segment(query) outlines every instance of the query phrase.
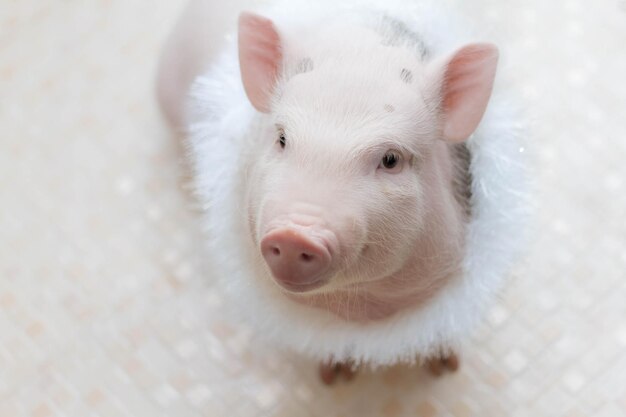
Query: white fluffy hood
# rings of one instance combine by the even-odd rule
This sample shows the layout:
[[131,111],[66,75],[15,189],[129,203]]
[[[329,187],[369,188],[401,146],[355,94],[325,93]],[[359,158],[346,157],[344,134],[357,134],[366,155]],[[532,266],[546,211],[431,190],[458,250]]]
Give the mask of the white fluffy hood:
[[[196,190],[205,211],[205,224],[215,283],[228,299],[225,314],[231,314],[248,324],[257,336],[276,344],[320,359],[353,360],[374,365],[390,364],[401,361],[413,362],[418,355],[424,357],[443,347],[454,346],[473,329],[493,300],[523,244],[527,217],[525,157],[522,141],[524,132],[517,115],[503,91],[496,86],[490,105],[478,129],[467,143],[472,156],[471,167],[473,178],[472,217],[467,230],[467,249],[464,261],[464,275],[444,288],[426,305],[406,310],[387,319],[366,324],[347,322],[323,311],[295,303],[284,297],[279,297],[252,277],[254,271],[247,261],[251,255],[240,237],[246,234],[242,224],[237,224],[242,176],[238,159],[246,145],[246,133],[258,116],[247,100],[240,79],[235,42],[230,38],[226,51],[210,70],[197,80],[192,90],[193,121],[190,126],[190,149],[196,175]],[[383,10],[385,14],[403,22],[422,37],[435,56],[471,40],[454,33],[459,27],[429,5],[402,5],[387,1],[381,7],[377,1],[371,1],[371,10]],[[281,26],[281,22],[294,23],[293,12],[312,20],[329,6],[301,11],[302,5],[290,4],[261,12]]]

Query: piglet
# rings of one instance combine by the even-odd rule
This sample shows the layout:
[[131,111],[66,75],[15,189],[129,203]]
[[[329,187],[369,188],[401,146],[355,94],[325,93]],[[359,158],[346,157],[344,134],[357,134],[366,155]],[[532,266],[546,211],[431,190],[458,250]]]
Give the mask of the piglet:
[[[498,212],[497,200],[516,193],[498,185],[498,174],[490,171],[499,153],[510,152],[518,136],[509,130],[508,113],[496,114],[477,132],[491,98],[499,51],[493,44],[467,41],[448,18],[429,3],[367,0],[353,5],[326,1],[313,5],[297,1],[275,3],[258,12],[240,12],[236,39],[227,32],[244,2],[225,10],[214,2],[194,0],[164,50],[157,83],[160,102],[170,123],[188,133],[197,194],[203,204],[210,254],[215,265],[213,281],[224,290],[232,310],[269,341],[319,359],[321,379],[330,384],[339,374],[350,378],[359,364],[386,365],[401,362],[427,361],[434,373],[458,368],[458,359],[451,350],[475,323],[490,300],[513,256],[506,253],[507,213]],[[501,150],[489,148],[496,139],[507,145]],[[504,250],[497,262],[488,259]],[[493,219],[505,225],[494,228]]]

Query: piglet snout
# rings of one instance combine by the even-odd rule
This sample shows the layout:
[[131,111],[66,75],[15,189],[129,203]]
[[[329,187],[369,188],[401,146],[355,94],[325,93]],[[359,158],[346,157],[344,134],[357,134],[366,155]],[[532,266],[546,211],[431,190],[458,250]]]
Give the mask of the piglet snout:
[[307,235],[306,232],[298,231],[285,227],[269,232],[261,241],[261,251],[264,258],[277,282],[286,289],[295,292],[304,292],[319,287],[325,283],[325,273],[330,267],[332,258],[328,243],[323,239]]

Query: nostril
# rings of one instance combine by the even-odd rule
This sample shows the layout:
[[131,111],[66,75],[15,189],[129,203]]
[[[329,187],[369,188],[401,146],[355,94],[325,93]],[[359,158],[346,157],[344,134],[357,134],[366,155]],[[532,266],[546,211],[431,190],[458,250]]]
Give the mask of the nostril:
[[313,255],[306,253],[302,253],[301,256],[300,256],[303,261],[308,262],[312,261],[314,259],[314,255]]
[[279,248],[275,246],[276,247],[272,247],[271,252],[276,256],[280,256],[281,253]]

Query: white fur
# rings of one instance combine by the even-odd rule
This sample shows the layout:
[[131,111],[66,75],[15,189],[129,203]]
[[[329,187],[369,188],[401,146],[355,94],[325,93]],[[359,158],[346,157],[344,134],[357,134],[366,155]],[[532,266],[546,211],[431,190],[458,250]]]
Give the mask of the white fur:
[[[353,360],[374,365],[384,365],[402,361],[413,362],[417,355],[428,356],[442,347],[454,346],[473,329],[493,299],[523,244],[526,219],[526,153],[521,151],[524,129],[505,92],[497,85],[486,113],[478,129],[468,142],[472,157],[471,169],[473,176],[473,211],[467,234],[467,251],[464,261],[464,276],[445,287],[427,305],[404,311],[388,319],[366,324],[346,322],[329,313],[293,302],[258,284],[249,261],[254,256],[246,237],[246,226],[240,223],[240,197],[245,186],[245,175],[241,170],[243,153],[248,149],[249,131],[257,127],[260,119],[247,100],[240,79],[235,42],[231,39],[224,53],[209,71],[197,80],[192,90],[193,121],[190,125],[190,152],[196,172],[196,190],[205,210],[205,223],[215,282],[228,298],[228,313],[238,315],[261,338],[319,359]],[[438,56],[472,40],[459,34],[458,25],[431,4],[406,4],[388,1],[369,1],[366,10],[383,11],[420,34],[434,55]],[[324,13],[340,13],[330,7],[349,11],[353,6],[332,4],[305,6],[292,1],[261,12],[275,21],[282,31],[323,22]],[[361,2],[355,13],[366,3]]]

